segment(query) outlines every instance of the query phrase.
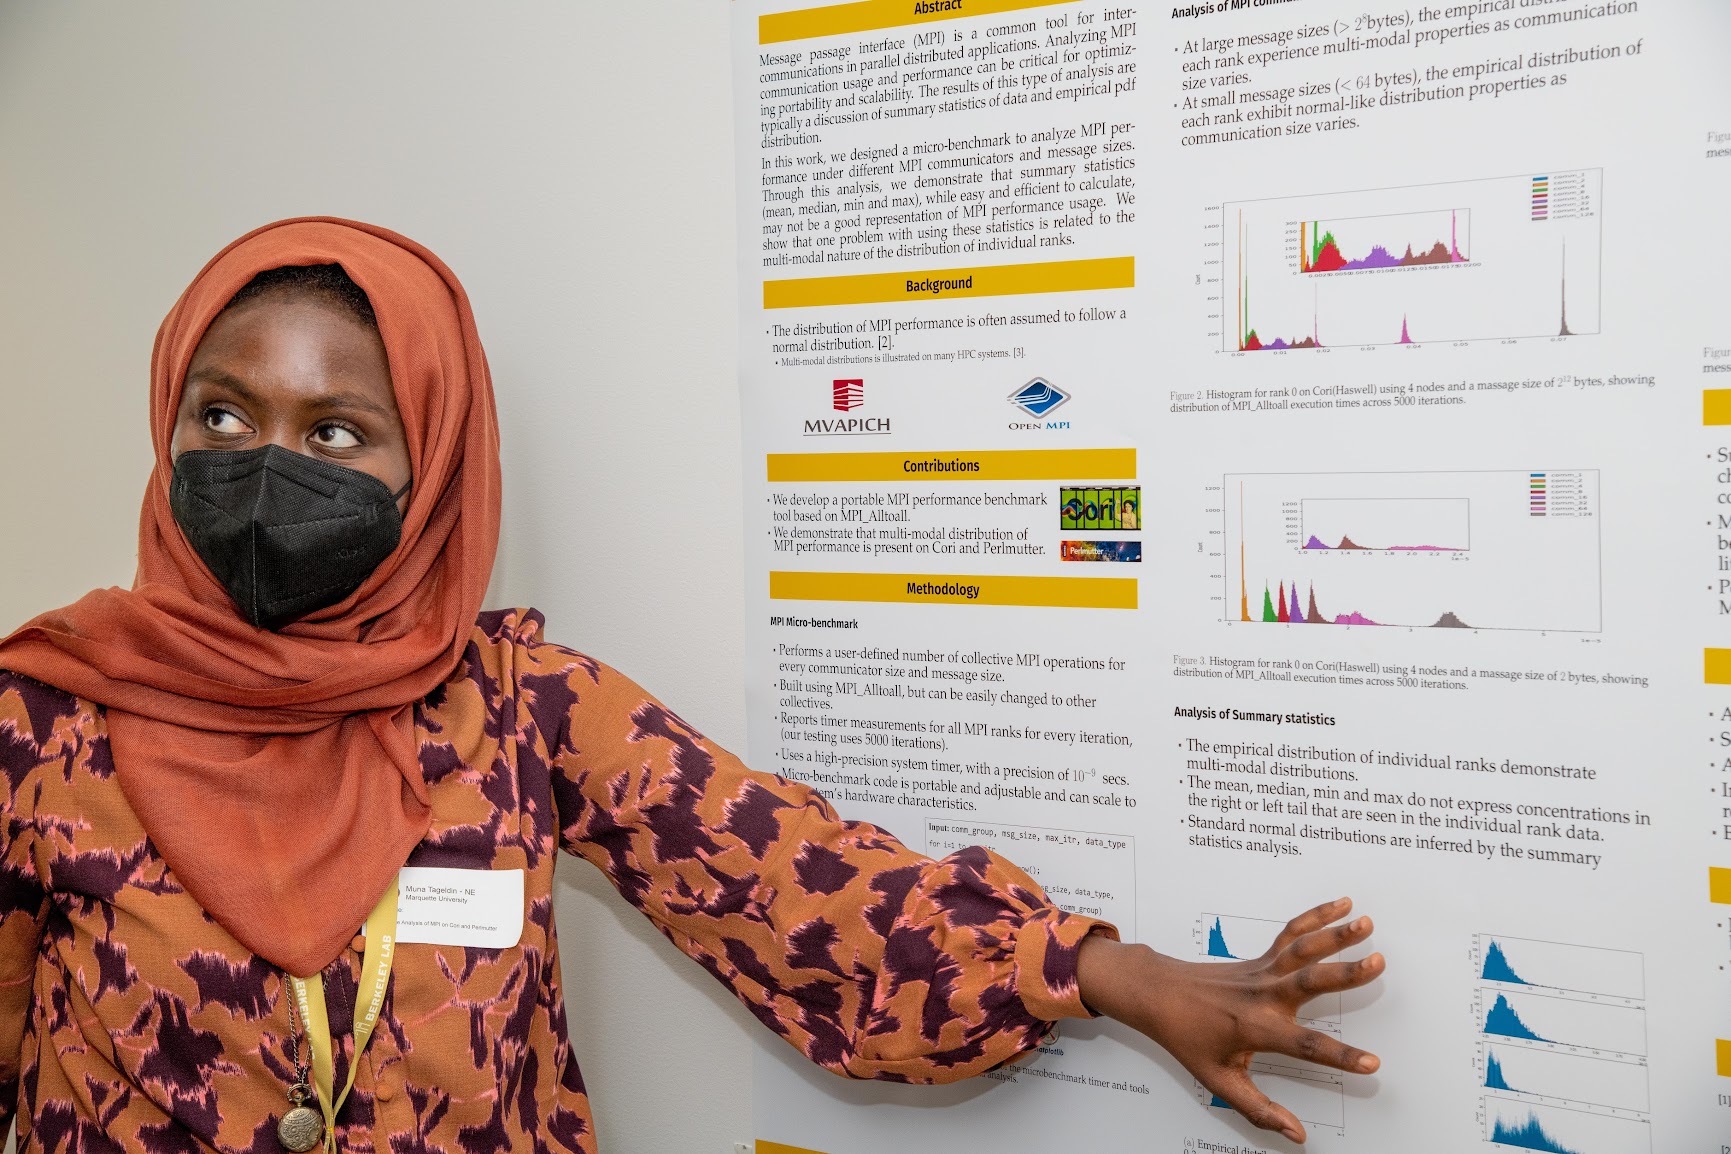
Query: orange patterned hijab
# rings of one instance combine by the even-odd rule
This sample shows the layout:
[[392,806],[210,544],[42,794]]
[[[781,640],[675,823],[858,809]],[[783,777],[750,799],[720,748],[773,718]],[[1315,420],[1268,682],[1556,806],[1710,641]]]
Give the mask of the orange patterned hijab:
[[[498,434],[489,373],[466,296],[453,273],[423,246],[382,228],[334,218],[300,218],[265,226],[233,242],[204,267],[162,322],[151,359],[151,428],[156,459],[141,513],[138,572],[132,589],[106,588],[33,620],[0,643],[0,665],[106,706],[114,763],[125,796],[181,885],[241,944],[295,975],[309,975],[336,957],[430,825],[430,812],[413,727],[413,705],[452,675],[468,641],[491,574],[501,518]],[[409,445],[413,483],[399,547],[351,597],[271,633],[248,624],[183,536],[169,509],[171,435],[189,362],[207,327],[235,293],[261,271],[284,266],[336,263],[368,294],[376,315]]]

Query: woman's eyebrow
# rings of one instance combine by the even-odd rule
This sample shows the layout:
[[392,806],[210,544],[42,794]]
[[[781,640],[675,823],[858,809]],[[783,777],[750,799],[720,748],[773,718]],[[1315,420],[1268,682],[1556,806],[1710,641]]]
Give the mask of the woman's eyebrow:
[[319,395],[308,400],[307,405],[320,410],[357,410],[388,418],[396,416],[391,410],[363,394],[352,392],[334,392]]
[[186,378],[186,386],[197,382],[210,384],[226,389],[249,403],[257,403],[259,399],[256,393],[239,378],[220,369],[208,367],[192,370]]

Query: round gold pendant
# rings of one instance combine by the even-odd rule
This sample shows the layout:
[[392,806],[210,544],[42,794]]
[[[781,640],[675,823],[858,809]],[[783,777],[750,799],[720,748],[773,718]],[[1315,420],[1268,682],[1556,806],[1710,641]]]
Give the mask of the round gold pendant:
[[277,1130],[279,1141],[284,1148],[294,1154],[305,1154],[318,1146],[323,1134],[323,1120],[318,1112],[304,1105],[295,1105],[284,1114],[278,1124]]

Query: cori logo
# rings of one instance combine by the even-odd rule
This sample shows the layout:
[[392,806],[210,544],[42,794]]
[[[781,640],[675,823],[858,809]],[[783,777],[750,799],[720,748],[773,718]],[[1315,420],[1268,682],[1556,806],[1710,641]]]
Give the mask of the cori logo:
[[863,405],[863,379],[835,379],[833,383],[833,408],[837,411],[846,412]]
[[1008,400],[1032,417],[1041,418],[1060,407],[1070,399],[1071,395],[1042,377],[1035,377],[1009,396]]

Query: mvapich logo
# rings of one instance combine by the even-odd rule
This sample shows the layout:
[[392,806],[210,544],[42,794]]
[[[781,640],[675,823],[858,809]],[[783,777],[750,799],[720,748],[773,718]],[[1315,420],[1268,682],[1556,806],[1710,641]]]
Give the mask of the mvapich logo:
[[833,406],[836,411],[846,412],[863,405],[863,379],[835,379],[833,383]]
[[1042,377],[1035,377],[1010,395],[1008,400],[1032,417],[1042,418],[1067,402],[1071,395]]
[[[803,422],[802,436],[883,435],[891,433],[891,420],[887,417],[864,417],[851,416],[807,418]],[[837,379],[832,382],[832,402],[834,411],[847,413],[864,405],[864,379]]]

